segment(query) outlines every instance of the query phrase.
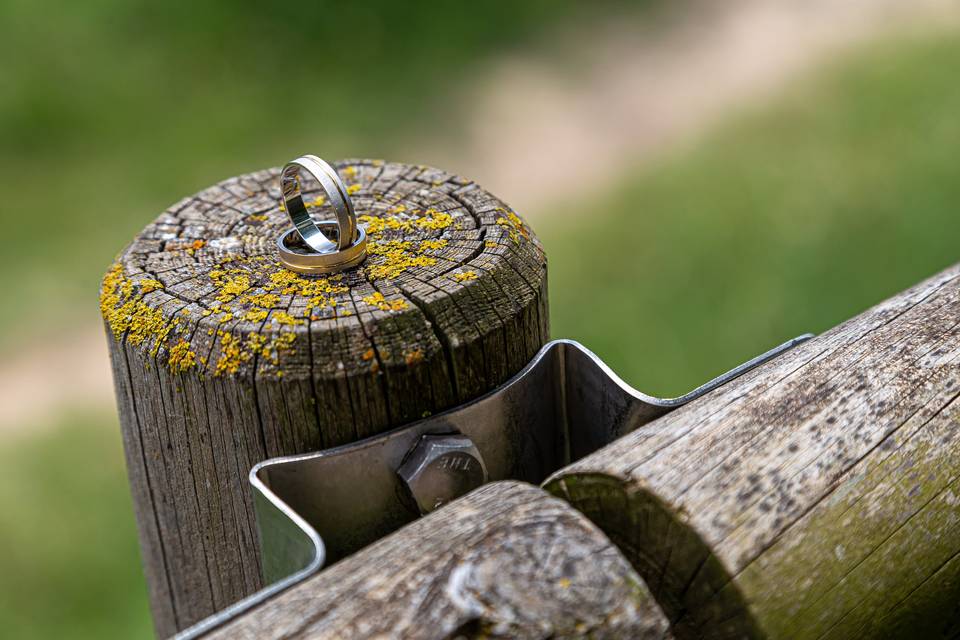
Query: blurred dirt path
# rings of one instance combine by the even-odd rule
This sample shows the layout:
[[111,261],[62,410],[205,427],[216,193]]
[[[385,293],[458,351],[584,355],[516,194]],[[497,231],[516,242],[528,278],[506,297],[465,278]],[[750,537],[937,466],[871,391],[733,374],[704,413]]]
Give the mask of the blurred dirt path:
[[29,348],[7,355],[0,364],[0,441],[11,434],[29,434],[40,428],[52,426],[66,409],[99,410],[113,406],[113,388],[106,340],[101,324],[79,328],[73,335],[60,340]]
[[[535,225],[548,219],[550,203],[591,193],[617,180],[623,167],[650,161],[666,149],[690,139],[730,111],[763,97],[838,51],[893,27],[898,29],[960,19],[959,0],[694,0],[674,3],[639,24],[616,23],[584,33],[572,31],[561,60],[530,57],[500,60],[461,97],[463,107],[457,117],[466,138],[441,140],[411,153],[411,159],[445,167],[476,179],[493,192],[502,194]],[[26,433],[51,423],[68,408],[103,408],[113,405],[112,384],[102,328],[94,324],[54,345],[27,348],[4,358],[0,366],[0,434]]]
[[466,139],[440,146],[425,156],[432,163],[472,177],[494,193],[505,194],[511,205],[535,224],[551,216],[548,204],[603,188],[620,177],[623,167],[655,159],[659,153],[694,137],[725,114],[781,88],[805,70],[882,31],[924,27],[960,18],[960,0],[696,0],[670,3],[641,24],[617,23],[587,34],[573,32],[563,60],[507,59],[465,97]]

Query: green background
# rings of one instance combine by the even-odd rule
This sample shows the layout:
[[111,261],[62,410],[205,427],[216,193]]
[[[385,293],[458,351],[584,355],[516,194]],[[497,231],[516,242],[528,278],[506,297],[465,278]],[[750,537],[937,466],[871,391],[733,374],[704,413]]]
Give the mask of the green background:
[[[644,21],[649,13],[612,3],[595,4],[589,14],[571,2],[485,3],[457,6],[383,2],[292,6],[286,13],[251,2],[190,3],[182,8],[109,0],[80,3],[19,1],[0,5],[0,196],[3,230],[0,236],[0,287],[9,301],[0,315],[0,351],[96,320],[96,283],[112,257],[131,236],[168,204],[228,175],[283,162],[294,150],[323,148],[329,157],[370,156],[409,161],[405,148],[428,131],[455,146],[459,138],[454,96],[483,67],[508,52],[560,55],[569,43],[559,36],[600,16]],[[550,206],[536,226],[549,255],[553,334],[583,341],[633,384],[650,393],[676,395],[797,333],[823,331],[957,260],[960,228],[957,150],[960,146],[960,86],[952,60],[960,59],[959,33],[943,30],[875,42],[810,74],[777,97],[744,110],[697,141],[653,165],[624,166],[613,187]],[[115,416],[107,406],[102,412],[70,413],[0,441],[0,547],[0,624],[9,637],[148,637],[151,632]],[[52,225],[37,235],[39,215]]]

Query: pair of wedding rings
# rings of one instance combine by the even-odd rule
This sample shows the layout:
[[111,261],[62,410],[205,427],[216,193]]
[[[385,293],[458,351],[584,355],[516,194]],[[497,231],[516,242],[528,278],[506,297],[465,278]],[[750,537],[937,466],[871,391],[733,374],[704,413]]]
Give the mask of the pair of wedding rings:
[[[366,258],[367,238],[364,229],[358,226],[354,207],[346,188],[335,169],[317,156],[305,155],[285,164],[280,177],[281,199],[294,227],[276,238],[280,262],[287,268],[303,274],[323,274],[341,271],[357,265]],[[299,178],[301,172],[307,173],[319,183],[336,215],[336,221],[316,222],[310,214],[303,199]]]

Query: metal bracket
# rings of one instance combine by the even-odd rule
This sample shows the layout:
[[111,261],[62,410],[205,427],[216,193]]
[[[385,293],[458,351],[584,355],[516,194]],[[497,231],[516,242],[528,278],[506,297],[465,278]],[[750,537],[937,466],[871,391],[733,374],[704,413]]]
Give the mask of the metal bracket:
[[185,640],[200,636],[319,571],[327,561],[335,561],[388,534],[417,517],[410,508],[409,491],[398,470],[423,436],[433,434],[463,434],[475,446],[490,481],[513,479],[539,484],[551,473],[680,406],[702,396],[814,336],[806,334],[779,345],[682,396],[664,399],[649,396],[630,387],[593,353],[573,340],[555,340],[545,345],[519,373],[498,388],[472,402],[362,441],[318,452],[267,460],[254,466],[248,477],[254,492],[264,580],[269,586],[184,630],[175,637]]

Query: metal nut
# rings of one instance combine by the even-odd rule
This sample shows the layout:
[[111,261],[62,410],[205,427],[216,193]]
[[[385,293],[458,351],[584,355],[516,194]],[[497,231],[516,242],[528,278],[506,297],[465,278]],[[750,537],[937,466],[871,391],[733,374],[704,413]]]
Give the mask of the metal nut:
[[421,515],[432,511],[444,504],[484,484],[487,480],[487,472],[480,453],[468,437],[460,434],[444,435],[423,435],[413,448],[397,471],[407,488]]

